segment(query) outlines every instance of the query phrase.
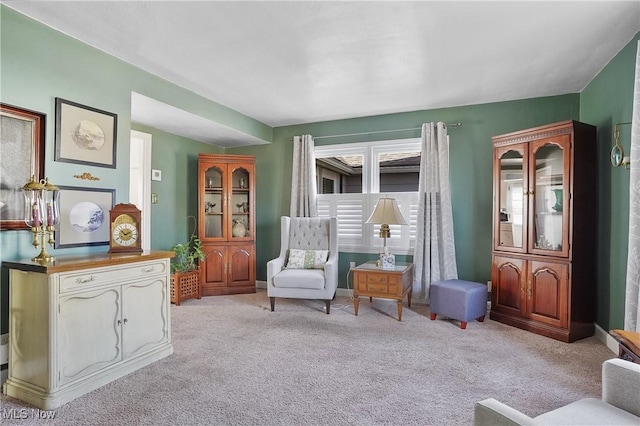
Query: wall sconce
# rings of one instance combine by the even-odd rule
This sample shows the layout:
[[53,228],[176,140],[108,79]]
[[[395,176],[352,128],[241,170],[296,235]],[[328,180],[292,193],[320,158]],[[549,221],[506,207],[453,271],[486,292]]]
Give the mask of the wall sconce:
[[614,167],[618,167],[624,165],[627,170],[630,169],[630,158],[624,156],[624,151],[622,147],[619,142],[619,138],[620,134],[618,126],[625,125],[629,125],[633,123],[629,122],[624,122],[615,124],[613,134],[615,143],[611,150],[610,157],[611,163]]
[[46,252],[46,247],[45,240],[48,235],[48,243],[53,246],[54,240],[55,225],[59,223],[60,218],[59,207],[59,196],[60,192],[58,187],[49,182],[48,177],[38,182],[33,175],[31,181],[24,185],[22,189],[25,205],[25,223],[30,227],[33,234],[33,245],[36,249],[41,245],[41,250],[40,254],[31,260],[41,262],[48,262],[54,258]]
[[390,231],[389,224],[395,224],[406,225],[406,222],[401,213],[395,199],[393,198],[382,197],[378,200],[373,212],[366,223],[381,224],[379,236],[384,240],[383,252],[380,256],[381,265],[382,269],[395,270],[395,256],[390,253],[386,245],[386,240],[390,235]]

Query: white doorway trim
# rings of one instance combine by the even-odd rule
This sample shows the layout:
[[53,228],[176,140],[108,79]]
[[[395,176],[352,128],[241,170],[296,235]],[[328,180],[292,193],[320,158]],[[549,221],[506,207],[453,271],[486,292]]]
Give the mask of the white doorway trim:
[[129,202],[135,204],[142,212],[142,246],[143,250],[150,250],[151,218],[151,164],[152,142],[152,135],[147,133],[131,130],[130,157],[130,173]]

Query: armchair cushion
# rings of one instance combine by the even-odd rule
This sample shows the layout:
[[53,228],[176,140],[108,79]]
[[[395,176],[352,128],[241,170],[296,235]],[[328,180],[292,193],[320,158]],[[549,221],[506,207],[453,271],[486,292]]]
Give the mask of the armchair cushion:
[[288,269],[282,271],[273,277],[273,286],[277,288],[290,288],[311,289],[322,290],[325,285],[325,275],[323,270],[317,269],[310,270],[300,269]]
[[600,399],[590,398],[585,398],[554,410],[537,416],[534,420],[534,424],[547,425],[595,425],[638,425],[640,421],[638,417],[628,412],[607,403]]
[[288,256],[286,268],[289,269],[323,269],[327,260],[328,254],[328,250],[312,250],[290,249],[288,251]]

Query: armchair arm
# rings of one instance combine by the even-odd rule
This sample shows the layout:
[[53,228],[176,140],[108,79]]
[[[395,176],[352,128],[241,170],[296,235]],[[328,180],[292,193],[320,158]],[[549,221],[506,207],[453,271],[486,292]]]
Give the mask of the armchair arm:
[[338,255],[337,251],[335,252],[331,252],[329,257],[327,261],[324,266],[324,270],[326,283],[326,289],[331,292],[332,296],[336,290],[338,285]]
[[492,398],[489,398],[476,403],[474,409],[474,426],[505,426],[528,425],[533,425],[533,419],[526,415]]
[[640,364],[637,364],[617,358],[613,358],[604,362],[602,368],[602,400],[636,416],[640,416]]
[[285,257],[281,256],[268,262],[267,263],[267,287],[271,287],[273,285],[272,280],[275,275],[282,270],[283,266],[284,268]]
[[281,245],[279,257],[272,260],[267,263],[267,289],[271,288],[273,285],[272,278],[283,269],[287,256],[289,236],[290,217],[286,216],[281,216]]

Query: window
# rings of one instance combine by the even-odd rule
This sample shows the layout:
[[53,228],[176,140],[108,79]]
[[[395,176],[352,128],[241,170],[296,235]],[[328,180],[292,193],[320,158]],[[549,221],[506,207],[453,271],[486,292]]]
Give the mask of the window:
[[315,146],[319,215],[324,217],[337,216],[339,221],[340,250],[348,252],[378,253],[384,242],[379,236],[380,225],[365,223],[373,210],[378,199],[383,195],[395,198],[408,225],[390,225],[391,237],[387,239],[387,245],[396,254],[412,254],[416,236],[419,170],[420,163],[421,143],[420,138],[348,144]]

